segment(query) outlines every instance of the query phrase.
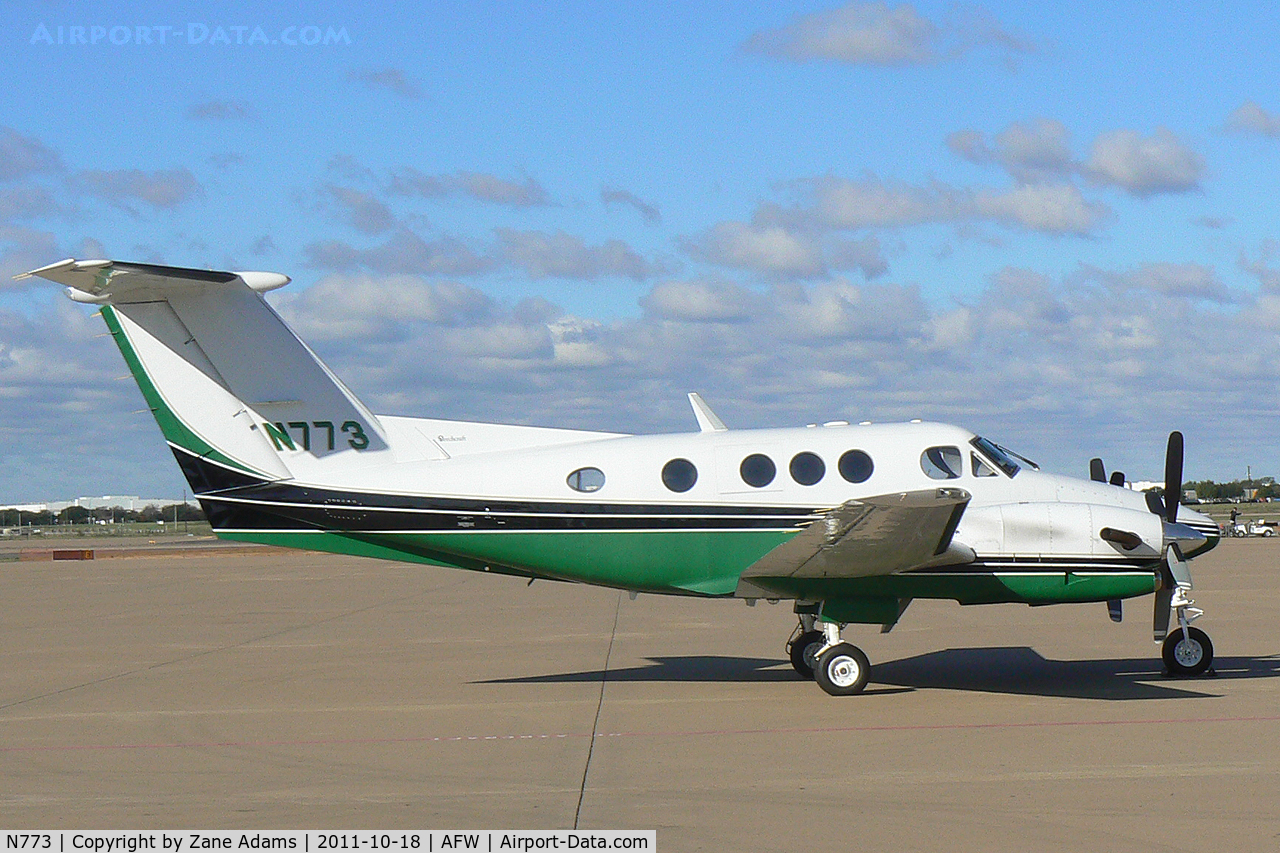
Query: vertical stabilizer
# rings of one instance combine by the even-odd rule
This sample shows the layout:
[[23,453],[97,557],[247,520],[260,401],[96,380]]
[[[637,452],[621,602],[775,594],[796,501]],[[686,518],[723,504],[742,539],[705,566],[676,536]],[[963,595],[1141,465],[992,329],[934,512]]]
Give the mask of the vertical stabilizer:
[[67,285],[74,300],[103,306],[101,312],[164,435],[197,494],[261,480],[294,479],[322,483],[348,469],[374,460],[393,461],[387,437],[381,423],[329,370],[263,299],[260,292],[286,284],[289,278],[275,273],[235,273],[105,261],[64,261],[30,273]]

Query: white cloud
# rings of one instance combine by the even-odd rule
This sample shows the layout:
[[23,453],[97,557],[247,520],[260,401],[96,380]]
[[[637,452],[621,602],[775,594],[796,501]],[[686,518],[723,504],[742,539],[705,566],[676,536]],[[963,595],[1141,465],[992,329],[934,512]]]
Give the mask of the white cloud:
[[1063,235],[1089,236],[1099,231],[1110,212],[1105,205],[1087,201],[1075,186],[1067,183],[1018,185],[1010,189],[988,188],[958,188],[936,181],[924,187],[886,181],[870,174],[856,181],[830,176],[802,180],[795,184],[802,194],[802,206],[791,210],[765,205],[757,216],[763,220],[808,222],[839,229],[893,228],[932,223],[964,223],[992,221],[1011,228]]
[[352,188],[329,184],[321,186],[321,193],[337,206],[344,220],[357,231],[367,234],[377,234],[385,232],[397,227],[397,218],[385,204],[370,194]]
[[349,77],[370,89],[388,92],[409,100],[416,100],[421,98],[423,94],[421,84],[406,74],[403,70],[394,68],[379,70],[358,70],[350,72]]
[[827,272],[822,250],[817,240],[791,231],[778,225],[753,225],[740,222],[721,222],[695,238],[681,241],[682,249],[694,259],[735,269],[748,270],[779,278],[815,278]]
[[28,219],[47,216],[61,211],[61,206],[47,189],[32,183],[9,187],[0,187],[0,222]]
[[1146,138],[1134,130],[1122,129],[1099,134],[1092,142],[1088,159],[1083,161],[1072,156],[1070,134],[1064,124],[1054,119],[1038,118],[1030,122],[1010,124],[989,143],[981,131],[969,129],[954,132],[947,137],[946,146],[959,157],[973,163],[998,165],[1019,183],[1062,182],[1080,175],[1099,185],[1116,187],[1140,198],[1198,190],[1206,171],[1204,158],[1167,128],[1159,128]]
[[8,181],[27,177],[35,174],[56,172],[62,169],[61,159],[57,152],[36,138],[24,135],[9,127],[0,127],[0,181]]
[[[177,498],[181,487],[179,475],[142,398],[103,326],[89,311],[59,296],[51,285],[47,288],[51,299],[26,300],[32,311],[20,313],[0,307],[0,471],[0,501],[70,498],[86,494],[100,494],[105,483],[116,484],[127,493],[146,494],[143,486],[161,482],[173,485],[167,493]],[[100,440],[106,423],[111,424],[109,448]]]
[[345,242],[335,240],[321,241],[306,245],[307,265],[314,268],[344,271],[362,267],[377,272],[389,274],[476,275],[493,269],[494,262],[473,252],[462,240],[446,235],[427,240],[407,228],[401,227],[395,230],[384,244],[365,249],[357,248]]
[[1121,273],[1107,273],[1097,270],[1090,270],[1094,275],[1119,291],[1145,290],[1175,298],[1180,297],[1195,300],[1203,300],[1225,305],[1239,303],[1249,298],[1244,292],[1231,290],[1217,275],[1215,269],[1198,263],[1180,263],[1157,262],[1144,264],[1132,270]]
[[188,118],[200,120],[223,121],[233,120],[248,121],[256,119],[256,112],[246,103],[239,101],[223,101],[213,100],[191,106],[186,113]]
[[660,224],[662,220],[661,213],[656,206],[644,201],[629,191],[604,186],[601,191],[601,200],[605,205],[620,204],[631,207],[639,213],[647,224],[653,225]]
[[925,64],[937,59],[935,43],[938,37],[938,27],[918,14],[910,4],[890,8],[886,3],[852,2],[840,8],[798,16],[785,28],[758,32],[745,43],[744,50],[797,61],[820,59],[859,64],[888,65]]
[[1131,130],[1120,130],[1100,135],[1094,140],[1089,158],[1084,165],[1086,173],[1098,183],[1116,186],[1138,197],[1147,197],[1158,194],[1186,192],[1199,189],[1199,182],[1205,171],[1204,159],[1165,128],[1158,128],[1154,134],[1145,138]]
[[796,16],[786,27],[754,33],[742,46],[743,51],[794,61],[826,60],[859,65],[892,66],[925,65],[956,58],[980,47],[993,46],[1010,61],[1014,55],[1035,53],[1038,49],[1027,40],[1006,31],[988,14],[979,10],[966,17],[937,23],[920,15],[911,4],[892,6],[885,3],[856,0],[838,8]]
[[1280,115],[1266,110],[1252,100],[1248,100],[1230,114],[1227,119],[1225,129],[1229,131],[1243,133],[1254,133],[1270,137],[1280,137]]
[[988,145],[983,134],[975,130],[961,130],[947,136],[947,146],[960,157],[974,163],[997,163],[1020,181],[1058,180],[1071,174],[1076,169],[1070,147],[1070,133],[1062,122],[1046,118],[1039,118],[1027,123],[1013,123],[994,137],[993,144]]
[[440,325],[474,324],[487,319],[494,311],[493,303],[480,291],[458,282],[429,282],[419,277],[408,275],[376,277],[368,275],[330,275],[305,290],[281,292],[277,298],[280,312],[304,338],[321,340],[396,337],[402,329],[421,323]]
[[1027,184],[1005,191],[986,190],[973,193],[970,207],[966,204],[967,218],[988,218],[1010,227],[1054,234],[1087,236],[1096,232],[1109,213],[1105,206],[1086,201],[1078,189],[1072,184]]
[[508,263],[523,270],[530,278],[537,279],[552,277],[574,279],[592,279],[611,276],[619,276],[642,280],[665,272],[665,266],[646,260],[621,240],[609,240],[598,246],[589,246],[580,238],[561,231],[553,233],[497,227],[495,231],[499,244],[495,253]]
[[520,208],[550,205],[550,198],[544,187],[532,178],[519,181],[504,179],[488,173],[461,171],[450,174],[428,175],[412,167],[403,167],[393,171],[386,186],[387,192],[397,195],[436,198],[464,196],[481,201]]
[[1272,295],[1280,295],[1280,269],[1270,265],[1280,253],[1280,243],[1273,239],[1268,239],[1263,241],[1259,247],[1256,258],[1250,258],[1246,252],[1241,251],[1237,264],[1240,269],[1257,279],[1264,289]]
[[173,209],[203,192],[202,187],[193,174],[185,167],[148,172],[138,169],[98,170],[83,170],[71,177],[70,184],[72,189],[85,194],[98,197],[134,215],[139,215],[131,202],[140,201],[158,209]]
[[641,301],[641,306],[655,315],[666,319],[700,322],[729,322],[745,319],[748,315],[750,304],[755,298],[750,291],[734,283],[719,279],[699,279],[684,281],[667,281],[657,284]]

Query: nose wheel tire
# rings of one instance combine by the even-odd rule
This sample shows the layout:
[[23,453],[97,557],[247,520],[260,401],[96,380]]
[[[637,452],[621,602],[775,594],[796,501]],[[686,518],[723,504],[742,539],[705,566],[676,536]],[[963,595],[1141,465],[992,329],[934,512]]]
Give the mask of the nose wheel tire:
[[823,690],[832,696],[844,696],[860,693],[865,687],[869,679],[870,665],[866,655],[857,647],[847,643],[839,643],[826,650],[818,659],[813,678]]
[[1162,649],[1162,658],[1170,675],[1181,676],[1195,676],[1205,673],[1213,662],[1213,646],[1207,634],[1198,628],[1192,627],[1185,629],[1178,627],[1173,630],[1165,640]]
[[787,648],[792,666],[801,677],[807,680],[813,680],[817,661],[816,653],[824,643],[824,637],[821,631],[805,631],[789,642]]

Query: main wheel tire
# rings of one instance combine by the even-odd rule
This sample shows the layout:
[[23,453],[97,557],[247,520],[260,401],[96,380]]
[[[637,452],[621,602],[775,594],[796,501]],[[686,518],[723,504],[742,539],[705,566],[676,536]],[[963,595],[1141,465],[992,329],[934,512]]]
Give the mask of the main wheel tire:
[[817,659],[816,653],[826,641],[822,632],[814,630],[802,633],[788,644],[788,651],[791,663],[795,671],[803,678],[807,680],[813,680]]
[[1202,674],[1208,670],[1213,660],[1213,646],[1207,634],[1198,628],[1190,627],[1185,630],[1179,626],[1171,632],[1163,642],[1162,657],[1169,674],[1179,676],[1194,676]]
[[814,675],[815,680],[824,691],[833,696],[843,696],[857,694],[864,689],[869,679],[870,665],[866,655],[857,647],[847,643],[840,643],[826,650],[818,659]]

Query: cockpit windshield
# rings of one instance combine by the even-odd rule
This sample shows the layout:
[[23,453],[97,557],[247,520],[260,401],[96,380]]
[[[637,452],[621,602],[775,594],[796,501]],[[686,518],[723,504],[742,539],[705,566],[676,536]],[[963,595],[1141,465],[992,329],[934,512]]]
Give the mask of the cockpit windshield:
[[1009,477],[1013,477],[1022,469],[1016,460],[1020,460],[1034,469],[1039,469],[1036,465],[1023,457],[996,444],[987,439],[980,437],[974,437],[971,443],[980,453]]

